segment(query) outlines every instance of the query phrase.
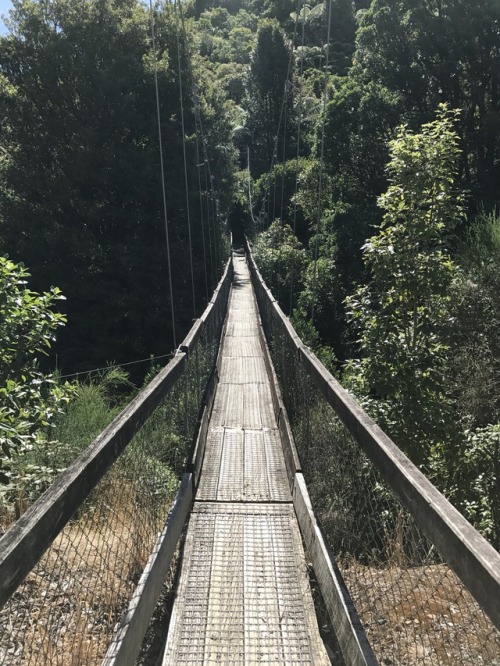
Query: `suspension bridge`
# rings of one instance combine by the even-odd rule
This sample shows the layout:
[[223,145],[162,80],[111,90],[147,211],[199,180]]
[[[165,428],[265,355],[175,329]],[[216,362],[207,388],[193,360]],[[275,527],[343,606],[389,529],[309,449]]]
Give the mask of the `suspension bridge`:
[[[207,309],[168,364],[91,445],[26,512],[0,540],[0,659],[3,664],[147,664],[146,647],[157,641],[156,664],[253,664],[500,663],[500,555],[480,536],[353,401],[300,340],[264,284],[250,254],[235,251]],[[363,542],[350,549],[346,543],[327,543],[317,521],[301,462],[293,434],[300,438],[300,427],[291,425],[284,402],[291,389],[295,396],[302,391],[309,409],[320,397],[331,411],[326,421],[338,419],[351,434],[330,441],[334,465],[342,467],[344,481],[370,476],[376,481],[352,489],[360,505],[334,507],[338,522],[361,511],[357,529]],[[159,420],[164,431],[180,415],[193,441],[175,497],[165,492],[166,478],[152,466],[152,423]],[[390,508],[395,516],[393,533],[379,523]],[[370,541],[366,526],[375,521],[376,538]],[[324,476],[332,474],[331,459],[324,457]],[[308,429],[311,447],[321,432]],[[287,366],[287,382],[277,381]],[[382,510],[376,503],[383,487]]]

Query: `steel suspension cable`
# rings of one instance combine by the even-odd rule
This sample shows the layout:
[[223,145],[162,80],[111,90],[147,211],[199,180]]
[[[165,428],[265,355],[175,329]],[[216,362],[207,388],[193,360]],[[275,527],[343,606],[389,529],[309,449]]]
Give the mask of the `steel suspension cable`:
[[219,230],[220,241],[222,237],[220,233],[218,211],[217,197],[214,185],[214,177],[211,172],[210,163],[208,159],[207,143],[200,116],[200,127],[202,140],[203,154],[208,173],[208,181],[210,185],[210,192],[212,201],[213,219],[214,227],[213,232],[214,244],[215,268],[216,275],[221,263],[221,257],[220,257],[222,249],[219,245],[218,232]]
[[161,116],[159,95],[158,74],[154,13],[152,0],[149,0],[153,57],[157,118],[160,161],[160,167],[162,190],[164,219],[166,239],[169,286],[171,310],[172,332],[174,348],[177,348],[175,320],[175,311],[173,293],[171,259],[170,244],[165,182],[164,164],[163,157],[163,145],[161,125]]
[[[288,104],[286,99],[285,104],[284,114],[283,133],[283,141],[282,162],[283,165],[286,161],[286,138],[287,124],[288,116],[287,118]],[[281,191],[280,214],[280,220],[283,224],[284,195],[284,188],[285,172],[283,168],[281,179]]]
[[317,265],[319,257],[319,236],[322,211],[323,181],[324,153],[325,124],[326,116],[326,108],[328,99],[329,65],[329,57],[331,30],[331,22],[332,0],[329,0],[327,35],[326,54],[324,73],[325,73],[324,80],[323,100],[322,109],[322,123],[320,149],[320,167],[318,189],[318,195],[316,233],[314,256],[313,291],[313,299],[311,305],[311,323],[314,323],[315,305],[315,296],[317,288]]
[[178,72],[181,118],[182,138],[183,153],[186,208],[190,265],[193,312],[193,318],[196,318],[196,303],[193,256],[191,226],[189,196],[189,187],[187,167],[185,124],[185,119],[183,97],[183,89],[180,45],[179,28],[180,0],[176,0],[174,6],[176,10],[176,36],[177,50]]
[[210,214],[210,206],[209,187],[208,183],[207,166],[205,160],[203,160],[204,171],[205,187],[205,191],[207,210],[208,234],[210,262],[211,273],[212,289],[215,287],[216,281],[216,271],[214,253],[215,255],[215,246],[212,240],[212,232]]
[[[301,141],[302,111],[303,97],[303,74],[305,35],[305,13],[302,22],[301,49],[301,53],[299,71],[299,89],[298,112],[297,135],[296,164],[294,193],[293,204],[293,230],[294,236],[296,239],[297,215],[297,200],[299,177],[299,164]],[[291,316],[293,309],[293,294],[295,274],[295,255],[292,253],[292,266],[290,282],[290,298],[289,313]],[[302,1],[300,11],[305,11],[305,5]]]
[[[285,104],[289,89],[289,82],[293,59],[294,52],[293,47],[296,38],[299,14],[297,12],[294,25],[294,30],[292,40],[292,47],[289,58],[286,77],[284,85],[283,97],[281,103],[280,114],[274,143],[273,152],[267,179],[267,193],[262,201],[260,216],[262,216],[264,212],[266,203],[266,198],[270,200],[270,191],[271,173],[275,163],[277,161],[278,149],[278,145],[284,111]],[[297,0],[297,7],[299,7],[301,0]],[[268,220],[269,218],[269,208],[268,210]]]
[[256,227],[255,220],[253,212],[253,206],[251,186],[252,181],[251,177],[250,164],[250,148],[251,147],[247,146],[247,162],[248,184],[248,196],[249,206],[252,223],[253,229],[257,228]]
[[[203,149],[203,155],[207,169],[208,169],[210,182],[210,190],[213,202],[214,218],[214,253],[216,256],[216,263],[219,267],[221,262],[217,256],[221,254],[222,248],[219,248],[216,242],[217,240],[217,231],[219,228],[219,235],[222,243],[222,237],[220,233],[220,229],[218,223],[218,203],[214,186],[214,178],[211,172],[206,139],[203,128],[203,124],[197,91],[194,92],[195,104],[198,115],[198,119]],[[192,54],[189,48],[189,42],[186,31],[184,17],[180,0],[178,6],[186,48],[192,62]],[[214,286],[218,280],[214,279]]]
[[205,281],[206,301],[208,304],[209,298],[207,263],[206,243],[205,234],[205,228],[204,213],[201,178],[200,169],[205,164],[200,164],[199,140],[198,137],[198,126],[197,119],[195,114],[196,129],[195,133],[196,161],[198,181],[200,216],[200,221],[202,236],[202,243],[204,262],[204,275]]

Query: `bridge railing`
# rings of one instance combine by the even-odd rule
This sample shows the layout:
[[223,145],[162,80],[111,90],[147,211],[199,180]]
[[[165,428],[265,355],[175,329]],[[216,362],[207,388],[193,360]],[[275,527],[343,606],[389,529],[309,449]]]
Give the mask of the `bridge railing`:
[[191,503],[193,474],[190,455],[203,406],[206,385],[213,373],[232,277],[232,265],[230,261],[211,301],[169,363],[132,401],[79,457],[3,536],[0,542],[0,664],[95,664],[105,657],[107,663],[134,663],[150,618],[160,593]]
[[[301,341],[264,282],[249,251],[249,262],[261,317],[300,460],[295,475],[294,500],[300,507],[303,475],[317,516],[365,629],[369,641],[380,664],[497,664],[500,654],[500,556],[409,460],[359,406]],[[306,539],[306,544],[314,550],[314,539]]]

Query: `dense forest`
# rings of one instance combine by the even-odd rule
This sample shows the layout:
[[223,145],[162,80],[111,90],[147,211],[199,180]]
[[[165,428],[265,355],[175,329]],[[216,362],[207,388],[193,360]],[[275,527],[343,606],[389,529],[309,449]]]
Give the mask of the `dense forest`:
[[[0,239],[2,293],[0,331],[0,397],[21,393],[27,380],[58,368],[63,375],[170,353],[210,297],[228,254],[228,230],[246,230],[264,277],[303,338],[407,454],[424,469],[498,548],[500,536],[500,1],[494,0],[322,0],[316,4],[290,0],[192,0],[147,6],[136,0],[14,0],[7,36],[0,38]],[[71,399],[73,389],[56,382],[49,391],[32,390],[33,422],[46,428]],[[17,424],[19,409],[0,407],[5,460],[26,444]],[[146,367],[131,365],[133,381],[141,382]]]

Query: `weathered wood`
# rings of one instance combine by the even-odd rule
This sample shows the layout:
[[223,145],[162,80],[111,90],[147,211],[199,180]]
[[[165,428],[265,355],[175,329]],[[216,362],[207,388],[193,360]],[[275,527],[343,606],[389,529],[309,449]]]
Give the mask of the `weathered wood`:
[[187,531],[178,589],[172,613],[163,661],[164,666],[232,664],[313,664],[317,666],[327,666],[329,662],[318,629],[300,534],[291,503],[195,502]]
[[278,424],[288,476],[291,490],[293,487],[295,473],[302,471],[300,460],[292,433],[291,427],[286,410],[281,400],[281,407],[278,420]]
[[306,548],[311,559],[315,574],[337,638],[345,662],[351,666],[374,666],[378,663],[368,642],[366,635],[341,575],[327,546],[315,518],[304,478],[301,473],[296,473],[293,493],[293,503]]
[[214,368],[205,391],[203,402],[204,405],[196,439],[193,453],[191,461],[191,469],[194,474],[194,484],[196,489],[198,485],[205,452],[206,438],[208,429],[208,425],[212,410],[217,386],[219,379],[217,369]]
[[74,513],[123,451],[132,438],[183,373],[186,363],[186,354],[178,354],[150,383],[112,422],[74,463],[64,471],[52,485],[5,534],[0,541],[0,607],[4,604],[37,562]]
[[204,329],[204,321],[201,317],[194,322],[194,323],[188,334],[179,346],[179,351],[185,353],[189,356],[192,352],[200,336]]
[[[264,361],[268,377],[270,377],[274,371],[265,335],[262,325],[259,325],[259,337],[263,353]],[[281,409],[281,405],[278,397],[279,387],[275,376],[271,382],[271,391],[275,416],[277,421],[278,421],[279,414]]]
[[110,645],[102,663],[103,666],[132,666],[135,662],[154,610],[159,598],[164,581],[191,508],[193,497],[193,481],[192,474],[186,473],[183,478],[173,506],[169,514],[165,527],[159,536],[130,602],[128,609],[114,638]]
[[429,540],[433,543],[440,554],[454,570],[476,600],[489,616],[496,627],[500,629],[500,555],[446,499],[340,385],[309,349],[303,347],[301,351],[301,359],[306,371],[367,455],[382,474],[387,484],[393,489]]
[[[267,302],[288,332],[289,342],[298,350],[303,367],[342,421],[400,499],[404,507],[408,510],[424,533],[436,547],[441,556],[448,562],[496,627],[500,629],[500,555],[465,519],[444,497],[361,408],[333,377],[310,350],[300,340],[296,335],[289,335],[293,329],[279,306],[272,297],[268,297]],[[262,279],[249,252],[249,264],[255,285]],[[256,290],[262,295],[266,292],[260,283]]]
[[[224,331],[227,319],[227,315],[223,322],[221,328],[221,335],[215,365],[216,372],[218,373],[218,377],[220,377],[221,371],[222,362],[222,358],[224,353]],[[229,300],[229,295],[228,298]]]
[[264,360],[270,383],[274,411],[280,432],[283,452],[291,491],[293,487],[295,473],[301,469],[299,456],[291,432],[291,428],[282,397],[281,391],[276,373],[271,357],[262,325],[259,328],[259,337],[264,356]]
[[198,486],[199,478],[205,452],[206,437],[208,428],[209,416],[206,404],[203,408],[193,451],[190,462],[188,465],[187,469],[193,473],[193,476],[195,488]]
[[[299,530],[294,514],[281,444],[257,326],[249,333],[239,336],[233,333],[244,328],[236,325],[257,317],[246,265],[241,257],[235,260],[238,286],[233,289],[227,329],[232,344],[223,346],[221,373],[209,428],[201,478],[187,532],[178,588],[171,619],[163,664],[268,663],[307,663],[327,666],[328,661],[318,630]],[[245,360],[253,367],[260,366],[259,371],[245,372]]]

